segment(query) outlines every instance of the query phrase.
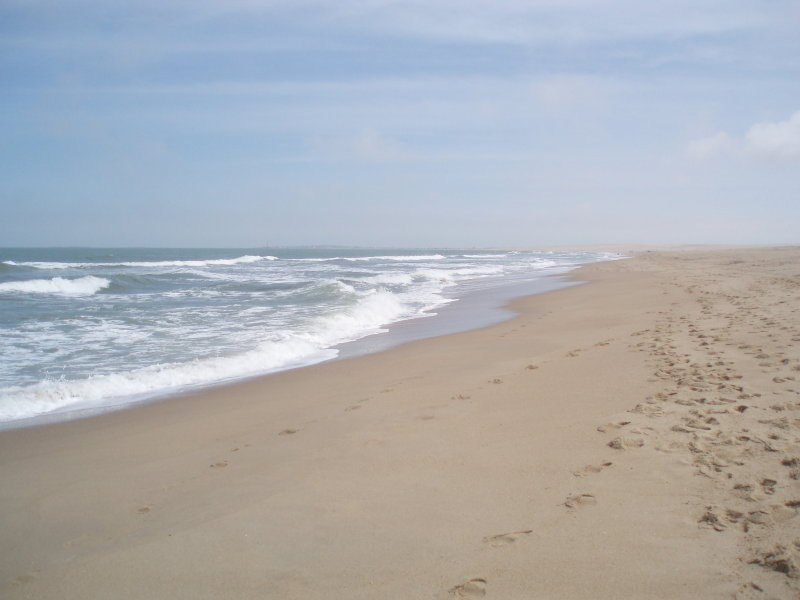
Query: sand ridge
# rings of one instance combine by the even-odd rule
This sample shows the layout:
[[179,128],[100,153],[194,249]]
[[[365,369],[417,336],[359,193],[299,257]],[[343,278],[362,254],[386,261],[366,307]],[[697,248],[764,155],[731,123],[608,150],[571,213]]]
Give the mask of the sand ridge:
[[800,373],[800,250],[782,248],[642,253],[629,260],[590,265],[576,274],[590,284],[514,301],[520,317],[486,329],[409,344],[384,353],[317,366],[94,419],[0,434],[1,515],[0,544],[9,551],[0,569],[0,591],[8,598],[666,598],[793,598],[798,596],[800,482],[800,400],[795,379]]

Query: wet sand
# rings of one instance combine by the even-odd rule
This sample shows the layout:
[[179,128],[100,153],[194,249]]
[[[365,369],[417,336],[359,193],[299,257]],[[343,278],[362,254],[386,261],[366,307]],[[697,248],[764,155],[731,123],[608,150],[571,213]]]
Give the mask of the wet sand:
[[794,598],[800,595],[800,302],[800,248],[643,252],[628,260],[585,266],[574,277],[590,283],[514,301],[517,318],[482,329],[410,343],[384,352],[295,370],[198,394],[82,420],[0,433],[0,596],[7,598],[273,598],[277,599],[474,598]]

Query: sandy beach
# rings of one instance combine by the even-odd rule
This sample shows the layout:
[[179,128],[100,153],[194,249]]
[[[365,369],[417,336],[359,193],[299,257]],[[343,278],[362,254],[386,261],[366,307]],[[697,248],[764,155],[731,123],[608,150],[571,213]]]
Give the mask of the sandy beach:
[[746,249],[640,252],[630,259],[584,266],[572,276],[585,284],[514,301],[517,317],[491,327],[406,344],[385,352],[313,366],[97,417],[0,433],[0,597],[11,599],[365,599],[800,598],[800,248]]

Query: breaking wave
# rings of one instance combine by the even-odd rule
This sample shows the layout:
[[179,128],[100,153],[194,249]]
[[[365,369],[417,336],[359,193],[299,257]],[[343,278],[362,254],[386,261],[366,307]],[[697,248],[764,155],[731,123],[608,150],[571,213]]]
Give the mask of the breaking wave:
[[24,262],[4,261],[5,264],[15,266],[24,266],[39,269],[56,270],[61,269],[122,266],[127,267],[193,267],[216,266],[229,266],[239,264],[246,264],[264,261],[279,260],[273,256],[264,256],[246,255],[235,258],[226,259],[192,260],[158,261],[106,262],[48,262],[32,261]]
[[49,279],[38,279],[0,283],[0,293],[52,294],[75,296],[90,296],[108,287],[111,283],[108,279],[92,276],[86,276],[74,279],[56,277]]
[[58,411],[123,402],[155,393],[174,393],[185,389],[267,373],[276,370],[315,363],[335,357],[338,352],[332,346],[382,332],[385,325],[400,319],[414,317],[417,311],[390,292],[378,290],[363,296],[349,308],[315,318],[302,330],[281,332],[249,351],[228,356],[206,358],[180,363],[158,364],[117,373],[100,375],[74,380],[47,380],[28,386],[17,386],[0,389],[0,421],[10,421]]

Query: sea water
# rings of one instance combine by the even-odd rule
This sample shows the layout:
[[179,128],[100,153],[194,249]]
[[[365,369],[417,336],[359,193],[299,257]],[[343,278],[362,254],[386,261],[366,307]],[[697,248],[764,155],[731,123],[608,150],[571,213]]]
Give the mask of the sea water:
[[[41,415],[124,404],[332,359],[339,355],[343,344],[383,334],[395,323],[433,317],[445,307],[491,291],[490,297],[501,298],[499,291],[567,271],[582,263],[617,258],[609,253],[406,249],[400,250],[348,249],[145,249],[28,248],[0,250],[0,424]],[[462,322],[461,329],[482,322],[478,313]],[[426,327],[417,327],[416,337],[425,337]]]

